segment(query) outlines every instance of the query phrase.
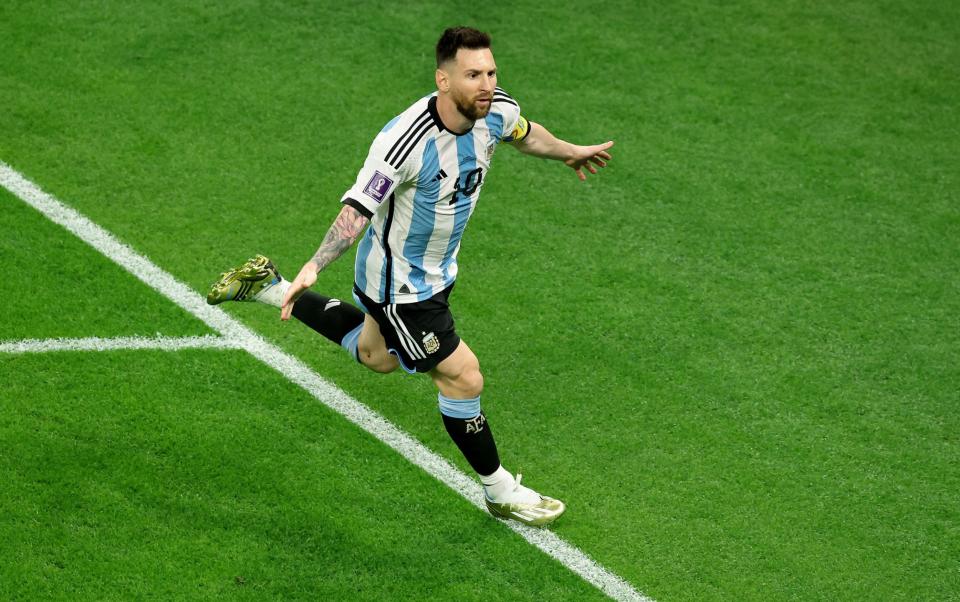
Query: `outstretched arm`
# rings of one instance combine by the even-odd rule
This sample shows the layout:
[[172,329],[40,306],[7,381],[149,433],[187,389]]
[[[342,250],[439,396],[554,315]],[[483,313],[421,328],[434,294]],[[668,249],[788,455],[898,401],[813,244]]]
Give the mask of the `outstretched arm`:
[[294,303],[299,296],[316,282],[318,273],[343,254],[354,242],[362,232],[369,220],[353,207],[345,205],[328,231],[321,245],[311,259],[302,268],[284,296],[281,308],[281,320],[288,320],[292,313]]
[[522,140],[512,144],[523,153],[543,158],[559,160],[574,170],[581,181],[586,180],[586,176],[582,171],[584,167],[592,174],[598,174],[596,167],[605,167],[607,161],[613,157],[606,151],[615,144],[612,140],[599,145],[585,146],[575,145],[557,138],[543,126],[530,121],[530,133]]

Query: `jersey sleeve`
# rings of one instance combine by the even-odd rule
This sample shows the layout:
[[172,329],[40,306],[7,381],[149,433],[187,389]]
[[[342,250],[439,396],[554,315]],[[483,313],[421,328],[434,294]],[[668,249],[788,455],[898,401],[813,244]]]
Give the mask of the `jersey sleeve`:
[[501,88],[495,88],[493,103],[497,110],[503,117],[503,126],[500,141],[509,143],[521,141],[529,135],[530,129],[529,121],[522,115],[519,105],[520,104]]
[[386,159],[390,146],[394,141],[382,131],[374,140],[363,166],[358,173],[355,183],[345,193],[341,199],[341,203],[352,206],[369,219],[373,217],[384,203],[397,188],[406,183],[409,178],[408,170],[404,164],[397,168],[390,164]]

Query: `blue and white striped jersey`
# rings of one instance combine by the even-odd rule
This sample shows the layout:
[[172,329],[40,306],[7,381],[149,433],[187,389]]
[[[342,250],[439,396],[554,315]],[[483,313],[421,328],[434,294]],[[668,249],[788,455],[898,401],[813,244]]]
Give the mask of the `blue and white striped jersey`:
[[402,304],[426,300],[450,286],[456,278],[458,269],[456,260],[465,227],[475,208],[497,143],[523,139],[529,132],[529,123],[521,116],[519,105],[505,92],[497,87],[488,116],[476,121],[471,131],[458,135],[445,128],[436,109],[436,93],[421,99],[388,123],[376,137],[355,183],[344,195],[341,201],[354,207],[372,221],[357,248],[355,271],[356,286],[369,298],[384,303]]

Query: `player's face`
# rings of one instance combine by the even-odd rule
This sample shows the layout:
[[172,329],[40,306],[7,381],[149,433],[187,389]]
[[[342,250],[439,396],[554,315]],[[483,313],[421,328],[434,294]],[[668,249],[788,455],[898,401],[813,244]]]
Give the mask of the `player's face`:
[[460,113],[469,119],[474,121],[486,117],[490,110],[494,89],[497,83],[496,66],[490,49],[472,49],[459,48],[455,60],[451,62],[449,77],[451,97]]

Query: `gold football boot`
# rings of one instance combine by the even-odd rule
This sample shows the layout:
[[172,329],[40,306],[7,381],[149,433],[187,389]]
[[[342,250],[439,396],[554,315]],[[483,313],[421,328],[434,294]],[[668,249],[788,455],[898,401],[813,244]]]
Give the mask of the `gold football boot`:
[[211,286],[206,298],[208,304],[215,305],[228,301],[253,301],[255,296],[267,288],[280,282],[281,278],[276,268],[268,258],[262,255],[257,255],[238,267],[221,274],[219,279]]
[[517,474],[515,483],[514,492],[524,490],[530,494],[536,495],[540,500],[535,503],[510,502],[500,503],[494,502],[485,496],[486,507],[495,516],[506,519],[516,520],[527,525],[535,527],[543,527],[556,521],[565,511],[565,504],[561,501],[541,495],[527,488],[520,485],[521,475]]

